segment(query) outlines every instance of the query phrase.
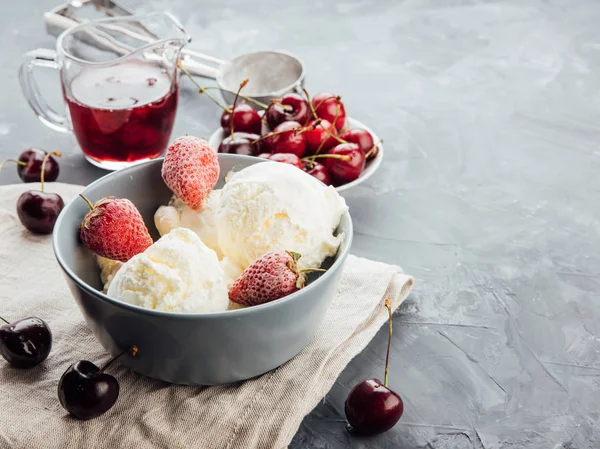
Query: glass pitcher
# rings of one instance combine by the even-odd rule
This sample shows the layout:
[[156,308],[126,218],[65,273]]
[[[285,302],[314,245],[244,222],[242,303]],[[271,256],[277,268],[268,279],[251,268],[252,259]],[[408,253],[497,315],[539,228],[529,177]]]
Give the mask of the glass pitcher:
[[[68,29],[58,37],[56,51],[38,49],[26,54],[27,60],[20,66],[19,77],[23,93],[33,110],[43,123],[55,130],[74,133],[85,156],[91,163],[105,169],[113,170],[160,156],[167,147],[174,122],[178,100],[178,76],[177,63],[181,49],[191,40],[178,21],[168,13],[155,13],[141,16],[131,16],[94,21]],[[43,97],[34,80],[33,72],[36,67],[45,67],[59,70],[66,111],[64,115],[52,109]]]

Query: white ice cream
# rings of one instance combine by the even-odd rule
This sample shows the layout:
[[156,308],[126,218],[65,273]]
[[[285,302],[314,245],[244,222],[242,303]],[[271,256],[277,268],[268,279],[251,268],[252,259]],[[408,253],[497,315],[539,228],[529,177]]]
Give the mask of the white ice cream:
[[155,310],[193,313],[216,312],[226,310],[229,304],[227,287],[223,271],[215,252],[206,246],[194,232],[184,228],[177,228],[162,237],[144,252],[133,257],[118,270],[110,283],[107,294],[111,297],[135,305]]
[[167,234],[174,229],[181,227],[189,229],[198,235],[204,244],[215,251],[218,257],[222,257],[218,243],[218,237],[216,217],[216,213],[219,203],[220,190],[213,190],[205,202],[200,209],[195,210],[186,205],[183,201],[174,196],[170,201],[168,206],[161,206],[156,212],[154,217],[155,225],[161,236]]
[[241,267],[245,268],[266,252],[273,250],[287,250],[302,254],[299,264],[301,268],[318,267],[326,257],[335,255],[341,240],[341,236],[334,236],[334,232],[347,208],[344,200],[333,187],[324,186],[311,176],[293,166],[283,163],[263,163],[250,166],[232,175],[221,191],[217,213],[218,227],[218,243],[222,254]]
[[97,255],[96,257],[97,263],[101,270],[100,274],[102,283],[104,286],[104,291],[106,292],[112,280],[118,271],[124,264],[123,262],[113,260]]

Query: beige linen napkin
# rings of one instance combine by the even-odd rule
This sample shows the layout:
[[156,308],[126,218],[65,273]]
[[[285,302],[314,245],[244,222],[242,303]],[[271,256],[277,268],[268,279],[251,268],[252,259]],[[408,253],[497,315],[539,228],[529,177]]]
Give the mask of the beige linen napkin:
[[[44,319],[52,329],[54,343],[49,358],[39,366],[28,370],[16,370],[0,358],[0,449],[125,448],[279,449],[287,447],[303,419],[327,393],[345,366],[364,348],[387,319],[384,298],[390,296],[394,308],[398,307],[411,291],[413,280],[397,267],[352,256],[347,259],[338,292],[316,336],[296,357],[279,368],[253,380],[223,386],[203,387],[174,386],[137,375],[117,363],[108,370],[120,381],[121,393],[116,405],[102,417],[83,422],[72,418],[60,407],[57,397],[57,383],[64,370],[76,360],[85,359],[100,365],[110,358],[90,332],[71,297],[53,254],[50,236],[33,236],[21,226],[15,211],[15,203],[20,193],[38,185],[30,184],[0,187],[0,314],[11,321],[33,315]],[[47,185],[47,190],[61,194],[67,203],[82,187],[55,183]]]

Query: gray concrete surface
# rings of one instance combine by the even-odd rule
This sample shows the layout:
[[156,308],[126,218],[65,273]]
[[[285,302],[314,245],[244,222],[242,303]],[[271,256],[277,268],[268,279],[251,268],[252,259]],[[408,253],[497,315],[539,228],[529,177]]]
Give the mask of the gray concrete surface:
[[[345,433],[343,403],[350,388],[364,377],[382,376],[387,331],[384,327],[366,350],[349,365],[324,401],[305,419],[290,448],[585,449],[600,447],[600,248],[598,220],[600,209],[600,3],[591,0],[499,1],[461,0],[241,1],[128,0],[124,3],[141,11],[168,9],[180,17],[194,38],[193,47],[225,58],[255,48],[284,48],[299,54],[308,63],[308,89],[332,91],[343,95],[349,113],[375,129],[385,139],[387,156],[377,176],[346,195],[356,226],[354,253],[400,265],[418,279],[415,292],[396,315],[390,383],[405,399],[406,411],[400,423],[390,433],[364,440]],[[21,52],[55,42],[43,30],[42,13],[55,4],[52,0],[11,2],[0,17],[0,157],[14,156],[30,145],[65,151],[61,181],[85,184],[104,173],[84,162],[72,136],[51,132],[36,120],[21,96],[15,76]],[[218,124],[219,111],[185,84],[175,132],[207,136]],[[57,80],[41,73],[44,87],[59,99]],[[0,183],[17,182],[13,169],[0,174]]]

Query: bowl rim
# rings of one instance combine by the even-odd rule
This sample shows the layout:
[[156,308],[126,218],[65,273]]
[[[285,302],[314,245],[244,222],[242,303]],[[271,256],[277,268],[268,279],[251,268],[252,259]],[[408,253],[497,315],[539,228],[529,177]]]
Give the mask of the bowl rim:
[[[359,128],[364,129],[372,135],[374,142],[379,146],[379,151],[375,157],[370,162],[369,160],[360,176],[355,180],[334,188],[340,193],[350,189],[362,183],[374,175],[381,165],[384,155],[384,147],[382,139],[369,127],[354,117],[347,117],[347,125],[351,128]],[[223,130],[220,126],[207,139],[217,153],[219,145],[224,137]],[[261,117],[264,112],[260,111]],[[248,158],[253,156],[244,156]]]
[[[196,319],[200,318],[215,319],[226,317],[233,317],[237,318],[271,308],[282,306],[289,301],[295,300],[314,289],[316,284],[321,284],[334,275],[335,271],[341,269],[344,262],[350,251],[353,239],[353,223],[348,210],[341,216],[347,220],[346,243],[343,248],[343,239],[338,249],[341,253],[326,272],[300,290],[277,300],[260,305],[217,312],[191,313],[154,310],[131,304],[115,299],[89,285],[76,275],[63,259],[58,236],[66,216],[77,200],[77,196],[67,203],[59,215],[55,224],[55,229],[52,235],[52,242],[55,258],[63,271],[77,286],[90,294],[97,299],[118,307],[123,308],[135,313],[139,313],[156,317],[179,319]],[[81,193],[85,194],[87,190],[103,182],[110,177],[124,174],[141,166],[153,164],[162,163],[164,158],[160,157],[149,161],[145,161],[110,173],[85,186]],[[254,163],[261,163],[250,156],[226,154],[218,157],[241,159],[252,159]]]

